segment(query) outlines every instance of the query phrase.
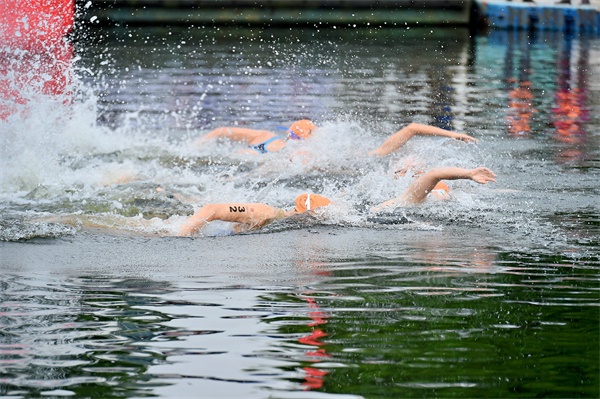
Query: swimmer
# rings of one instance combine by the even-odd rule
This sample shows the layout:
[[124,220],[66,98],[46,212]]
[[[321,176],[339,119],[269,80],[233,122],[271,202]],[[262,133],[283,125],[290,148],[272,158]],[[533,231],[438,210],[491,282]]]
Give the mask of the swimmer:
[[[193,141],[192,145],[199,146],[214,138],[226,138],[234,141],[245,142],[250,146],[246,149],[242,150],[239,153],[257,155],[278,151],[285,147],[286,141],[274,133],[266,130],[257,130],[233,127],[220,127]],[[468,143],[477,143],[478,140],[468,135],[454,132],[431,126],[412,123],[388,137],[377,149],[368,152],[372,155],[382,157],[396,151],[415,135],[438,136],[451,138]],[[317,128],[315,124],[308,120],[300,120],[293,123],[289,128],[281,127],[276,128],[286,131],[287,139],[298,140],[304,140],[310,137]]]
[[295,208],[289,211],[284,211],[283,209],[260,203],[234,203],[208,204],[204,206],[189,219],[182,228],[179,234],[181,236],[187,236],[191,235],[203,227],[209,222],[215,220],[238,223],[234,228],[234,232],[238,233],[263,226],[280,219],[308,211],[313,211],[318,208],[328,205],[332,202],[325,197],[314,194],[302,194],[295,199]]
[[[253,155],[258,155],[281,150],[286,145],[286,141],[274,133],[266,130],[257,130],[244,128],[230,127],[220,127],[199,138],[192,143],[193,146],[199,146],[214,138],[226,138],[234,141],[245,142],[250,146],[246,149],[242,150],[238,153]],[[278,127],[277,129],[286,130],[287,139],[298,140],[303,140],[311,136],[313,132],[318,127],[308,120],[300,120],[293,123],[290,128]]]
[[[259,203],[234,203],[208,204],[204,206],[185,223],[180,231],[179,236],[187,236],[191,235],[203,227],[209,222],[215,220],[238,223],[234,228],[234,232],[237,233],[260,227],[279,219],[306,212],[311,212],[318,208],[331,204],[330,200],[325,197],[314,194],[302,194],[295,199],[295,209],[288,211],[265,204]],[[376,212],[391,207],[416,205],[424,201],[429,193],[433,193],[438,199],[448,199],[448,186],[441,180],[469,179],[481,184],[485,184],[490,181],[494,183],[496,175],[488,169],[483,167],[470,170],[452,167],[434,169],[422,175],[400,196],[371,208],[368,212]]]
[[421,203],[426,199],[428,194],[432,194],[438,199],[449,199],[449,187],[441,180],[448,180],[469,179],[481,184],[487,184],[488,181],[495,182],[496,175],[490,170],[484,167],[473,169],[467,169],[452,167],[445,167],[431,170],[422,175],[410,185],[406,191],[400,196],[371,208],[368,212],[376,212],[390,207],[407,206],[413,205]]

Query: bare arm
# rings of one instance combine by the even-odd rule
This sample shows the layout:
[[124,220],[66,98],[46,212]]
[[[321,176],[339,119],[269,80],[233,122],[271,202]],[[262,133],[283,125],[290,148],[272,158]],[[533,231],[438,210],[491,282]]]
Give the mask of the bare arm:
[[276,135],[270,131],[231,127],[220,127],[195,140],[191,145],[199,146],[214,138],[226,138],[235,141],[245,142],[249,144],[257,144],[268,140]]
[[370,154],[377,155],[381,157],[396,151],[415,135],[422,135],[447,137],[467,142],[472,142],[477,143],[477,139],[474,138],[465,134],[462,134],[431,126],[412,123],[389,137],[380,147],[370,152]]
[[261,226],[270,220],[280,216],[280,210],[265,204],[255,203],[226,203],[222,204],[208,204],[204,206],[190,218],[183,226],[179,234],[181,236],[187,236],[192,234],[204,227],[209,221],[218,220],[244,224],[252,228]]
[[482,167],[470,170],[466,169],[451,167],[433,169],[426,173],[413,182],[401,196],[381,204],[371,209],[371,211],[377,211],[387,207],[393,206],[417,204],[423,202],[427,196],[440,180],[446,180],[469,179],[481,184],[485,184],[489,181],[494,182],[496,175],[489,169]]

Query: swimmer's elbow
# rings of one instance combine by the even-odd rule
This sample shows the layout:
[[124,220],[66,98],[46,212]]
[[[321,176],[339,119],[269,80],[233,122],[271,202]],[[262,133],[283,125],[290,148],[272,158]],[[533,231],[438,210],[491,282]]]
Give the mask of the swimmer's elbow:
[[186,226],[184,226],[180,231],[178,234],[179,237],[186,237],[191,235],[192,234],[192,230]]
[[371,151],[370,150],[368,154],[371,156],[375,156],[382,157],[388,154],[389,152],[390,151],[386,152],[380,147],[376,149]]
[[191,236],[203,227],[205,223],[189,222],[183,226],[178,235],[181,237],[186,237]]
[[407,125],[405,129],[410,133],[413,135],[423,133],[423,130],[428,126],[424,125],[415,123],[409,123],[411,124]]

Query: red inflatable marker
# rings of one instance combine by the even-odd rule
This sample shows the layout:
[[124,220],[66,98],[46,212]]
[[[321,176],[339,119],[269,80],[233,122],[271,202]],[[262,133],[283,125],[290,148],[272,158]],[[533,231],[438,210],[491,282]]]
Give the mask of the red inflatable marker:
[[60,96],[69,94],[67,90],[71,80],[71,72],[72,48],[66,37],[71,30],[74,22],[74,0],[0,0],[0,119],[5,119],[18,110],[19,105],[27,104],[33,95],[39,94]]

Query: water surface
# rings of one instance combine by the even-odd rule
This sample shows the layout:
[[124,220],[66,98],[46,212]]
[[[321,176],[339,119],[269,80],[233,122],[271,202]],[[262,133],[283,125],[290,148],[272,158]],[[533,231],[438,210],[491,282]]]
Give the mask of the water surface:
[[[2,138],[0,356],[0,393],[16,397],[61,396],[139,397],[143,396],[328,397],[599,397],[599,225],[600,48],[598,37],[495,31],[472,36],[462,29],[200,29],[118,29],[87,32],[74,38],[72,98],[31,95],[24,107],[1,122]],[[199,205],[217,201],[260,201],[287,208],[298,194],[308,191],[322,193],[337,202],[323,219],[306,218],[272,224],[252,234],[217,238],[219,226],[187,240],[169,236]],[[367,206],[399,195],[413,178],[393,179],[394,170],[414,155],[430,166],[488,167],[499,175],[496,183],[484,186],[452,181],[450,203],[431,202],[402,212],[414,222],[405,226],[370,223],[362,213]],[[308,150],[316,154],[308,164],[291,162],[280,154],[252,160],[235,154],[242,147],[225,141],[194,149],[193,139],[222,124],[271,129],[308,117],[322,128],[312,142],[290,143],[291,151]],[[395,155],[379,160],[362,155],[409,122],[426,123],[467,133],[481,140],[476,146],[439,138],[414,138]]]

